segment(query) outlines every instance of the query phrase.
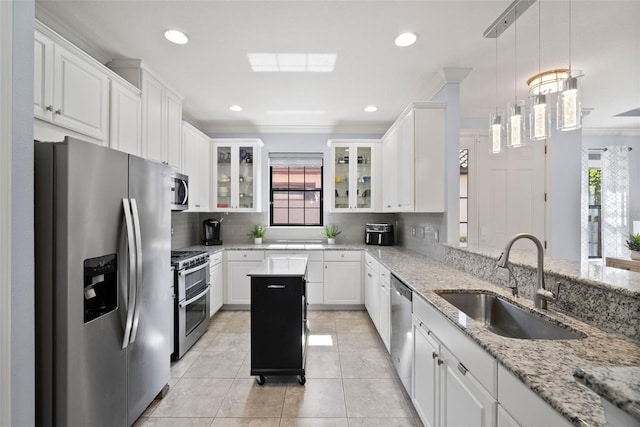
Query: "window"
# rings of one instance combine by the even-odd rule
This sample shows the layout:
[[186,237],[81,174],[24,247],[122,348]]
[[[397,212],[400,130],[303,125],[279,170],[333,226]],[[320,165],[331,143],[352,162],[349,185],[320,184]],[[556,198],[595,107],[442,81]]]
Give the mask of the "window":
[[321,157],[303,157],[292,155],[270,155],[270,226],[323,226],[323,194],[322,190],[323,172]]

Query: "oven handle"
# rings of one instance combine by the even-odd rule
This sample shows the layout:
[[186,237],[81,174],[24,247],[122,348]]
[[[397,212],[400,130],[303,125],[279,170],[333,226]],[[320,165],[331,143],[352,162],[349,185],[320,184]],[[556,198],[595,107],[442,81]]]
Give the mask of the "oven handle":
[[194,297],[188,300],[179,303],[180,308],[183,308],[187,306],[196,301],[205,295],[209,291],[210,285],[207,285],[201,293]]
[[207,260],[204,264],[201,264],[193,268],[186,270],[179,270],[178,273],[179,276],[185,276],[199,270],[209,266],[211,260]]
[[136,263],[135,242],[133,232],[133,227],[129,200],[123,197],[122,202],[124,213],[125,225],[127,237],[127,250],[129,255],[128,272],[128,294],[126,306],[126,321],[122,346],[123,350],[127,347],[130,341],[131,330],[133,321],[134,308],[135,302],[135,292],[134,285],[136,278],[135,273],[137,268]]
[[141,229],[138,209],[136,199],[131,199],[131,205],[134,229],[134,234],[136,242],[137,265],[135,287],[135,303],[132,330],[130,339],[130,343],[134,343],[136,336],[139,322],[140,308],[140,297],[143,280],[142,279],[142,266],[143,262],[142,257],[142,246]]

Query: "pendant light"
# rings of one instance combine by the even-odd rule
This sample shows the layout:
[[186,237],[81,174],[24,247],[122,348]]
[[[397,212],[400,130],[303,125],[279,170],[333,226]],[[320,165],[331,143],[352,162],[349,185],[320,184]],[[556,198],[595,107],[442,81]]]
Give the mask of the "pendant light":
[[517,100],[517,25],[518,11],[516,6],[514,13],[514,96],[514,102],[507,106],[508,115],[507,138],[507,142],[508,146],[514,148],[525,146],[526,125],[524,103]]
[[491,140],[490,150],[492,154],[498,154],[502,152],[504,148],[504,134],[502,122],[502,116],[498,111],[497,103],[498,101],[498,39],[496,34],[496,49],[495,60],[496,64],[495,69],[495,102],[496,107],[495,114],[490,114],[490,128],[489,128]]
[[572,71],[571,64],[571,44],[572,36],[571,32],[572,16],[571,0],[569,0],[569,63],[568,78],[563,82],[561,91],[558,93],[557,104],[557,126],[558,130],[567,131],[581,128],[582,117],[581,106],[581,91],[579,91],[579,83],[578,78],[581,77],[579,72]]
[[[529,96],[529,120],[530,140],[541,140],[548,139],[550,135],[550,109],[547,103],[547,93],[539,92]],[[541,75],[540,71],[541,67],[541,6],[542,0],[538,0],[539,17],[539,56],[538,60],[539,64],[539,75]]]

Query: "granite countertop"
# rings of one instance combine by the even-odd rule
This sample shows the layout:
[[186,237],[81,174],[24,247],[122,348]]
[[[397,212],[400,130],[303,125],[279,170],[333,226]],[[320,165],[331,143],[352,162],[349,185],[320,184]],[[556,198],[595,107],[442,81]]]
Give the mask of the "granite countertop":
[[515,299],[516,304],[541,314],[587,335],[585,339],[569,340],[524,340],[505,337],[491,333],[481,322],[468,318],[465,326],[458,324],[458,309],[433,292],[440,289],[461,290],[487,290],[513,301],[510,291],[411,251],[397,248],[369,248],[368,252],[375,256],[400,279],[436,308],[454,324],[489,353],[533,391],[574,424],[580,426],[602,426],[606,424],[603,407],[599,395],[576,380],[573,376],[574,371],[585,366],[616,367],[640,366],[640,344],[624,337],[609,333],[552,310],[536,310],[531,300],[523,298]]
[[573,374],[577,379],[590,388],[599,395],[633,417],[637,420],[640,420],[640,366],[630,367],[605,367],[589,366],[578,370]]
[[363,244],[339,244],[339,243],[330,245],[326,243],[294,243],[288,242],[290,243],[266,243],[258,245],[251,243],[228,244],[215,246],[211,246],[197,245],[179,249],[182,250],[197,250],[206,251],[213,253],[225,250],[294,250],[299,251],[303,250],[307,251],[312,250],[362,250],[370,246]]
[[[535,309],[531,300],[524,298],[513,298],[509,290],[455,269],[426,256],[398,247],[385,247],[362,245],[333,245],[320,244],[305,249],[353,250],[364,249],[378,260],[480,346],[551,406],[576,426],[597,427],[606,425],[604,411],[599,394],[577,381],[573,374],[577,370],[584,367],[613,368],[640,367],[640,343],[618,335],[606,332],[556,311]],[[524,340],[505,337],[491,333],[481,322],[469,318],[464,326],[458,323],[459,310],[433,292],[440,289],[457,290],[486,290],[502,296],[518,305],[585,334],[586,338],[574,340]],[[269,244],[261,245],[246,244],[216,247],[215,252],[226,249],[235,250],[258,250],[277,249]],[[187,249],[209,250],[214,247],[195,246]],[[279,249],[298,249],[297,247]]]
[[259,267],[251,271],[246,275],[254,277],[302,277],[306,274],[307,268],[307,255],[285,255],[281,256],[277,255],[271,255],[266,258]]

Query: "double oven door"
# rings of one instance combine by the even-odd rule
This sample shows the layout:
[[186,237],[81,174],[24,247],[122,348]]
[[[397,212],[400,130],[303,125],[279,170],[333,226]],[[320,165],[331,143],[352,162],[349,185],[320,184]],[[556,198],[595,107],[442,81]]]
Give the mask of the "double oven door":
[[177,271],[176,280],[177,297],[176,302],[176,346],[174,355],[179,360],[186,352],[207,330],[210,320],[210,277],[209,260],[203,264],[193,267]]

